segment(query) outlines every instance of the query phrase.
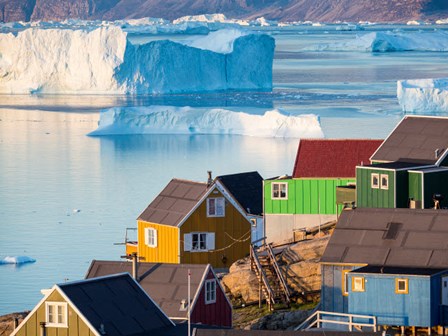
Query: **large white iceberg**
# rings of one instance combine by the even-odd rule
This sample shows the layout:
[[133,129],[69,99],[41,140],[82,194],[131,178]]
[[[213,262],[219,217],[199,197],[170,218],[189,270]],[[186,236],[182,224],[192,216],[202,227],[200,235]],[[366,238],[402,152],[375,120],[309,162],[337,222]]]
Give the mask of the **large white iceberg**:
[[[272,90],[272,66],[275,43],[273,38],[264,34],[236,34],[234,30],[211,32],[207,39],[213,42],[214,47],[208,50],[205,42],[198,42],[202,49],[195,47],[194,39],[189,45],[167,40],[159,40],[140,45],[130,43],[125,32],[117,27],[102,27],[92,31],[61,29],[28,29],[16,34],[0,34],[0,93],[96,93],[121,94],[198,92],[230,90]],[[221,50],[217,47],[220,43],[226,45]],[[225,52],[231,44],[231,52]]]
[[448,78],[442,78],[438,79],[401,80],[397,82],[397,95],[399,103],[403,111],[407,112],[430,113],[448,113]]
[[18,264],[31,263],[36,262],[36,260],[30,257],[26,256],[8,256],[3,259],[0,260],[0,264]]
[[448,32],[440,30],[433,30],[435,31],[401,32],[373,32],[358,36],[353,40],[347,42],[330,44],[321,44],[314,48],[320,50],[349,51],[387,52],[396,51],[448,51]]
[[323,136],[318,117],[314,115],[291,116],[279,110],[266,111],[263,115],[257,115],[221,109],[213,109],[207,110],[198,108],[166,106],[149,106],[145,107],[124,107],[108,109],[101,112],[98,129],[88,135],[147,134],[231,134],[264,137],[274,137],[297,138],[308,137],[319,138]]

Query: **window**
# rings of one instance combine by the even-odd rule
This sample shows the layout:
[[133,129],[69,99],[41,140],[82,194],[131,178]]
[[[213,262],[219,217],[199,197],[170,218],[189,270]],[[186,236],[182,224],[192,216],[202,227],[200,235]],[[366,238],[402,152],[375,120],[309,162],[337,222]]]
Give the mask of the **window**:
[[395,279],[395,293],[398,294],[408,294],[409,292],[408,283],[408,279]]
[[381,189],[388,190],[388,180],[389,176],[386,174],[381,174]]
[[213,279],[209,280],[206,280],[205,283],[205,303],[208,304],[215,303],[216,301],[216,281]]
[[341,284],[342,294],[345,296],[347,296],[349,291],[348,284],[348,273],[351,271],[349,270],[342,270],[342,286]]
[[215,233],[211,232],[199,232],[195,233],[184,234],[184,251],[199,252],[213,250],[215,249]]
[[352,278],[352,291],[355,292],[364,292],[365,290],[365,281],[363,277],[359,277],[355,276],[353,277]]
[[286,200],[288,198],[287,191],[288,184],[286,183],[272,183],[272,199],[284,199]]
[[371,176],[371,188],[374,189],[378,189],[379,187],[379,174],[377,173],[372,173]]
[[46,326],[51,327],[68,327],[67,322],[67,303],[63,302],[46,302]]
[[150,247],[157,247],[157,230],[153,228],[145,228],[145,244]]
[[207,216],[210,217],[224,217],[225,215],[225,200],[222,196],[221,198],[208,198],[207,201]]

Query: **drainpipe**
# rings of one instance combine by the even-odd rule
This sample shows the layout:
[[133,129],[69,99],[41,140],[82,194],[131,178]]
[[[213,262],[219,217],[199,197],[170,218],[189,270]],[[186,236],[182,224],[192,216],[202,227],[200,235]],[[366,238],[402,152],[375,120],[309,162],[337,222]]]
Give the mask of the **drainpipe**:
[[132,276],[138,283],[138,257],[136,252],[132,253]]
[[13,330],[14,330],[18,327],[19,323],[19,320],[16,316],[13,321]]
[[41,335],[42,336],[46,336],[46,322],[40,322],[41,332],[40,336]]

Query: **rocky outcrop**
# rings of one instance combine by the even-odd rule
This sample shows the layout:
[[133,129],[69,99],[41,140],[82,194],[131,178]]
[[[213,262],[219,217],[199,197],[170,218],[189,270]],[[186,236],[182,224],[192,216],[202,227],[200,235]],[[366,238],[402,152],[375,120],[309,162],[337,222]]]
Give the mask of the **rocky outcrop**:
[[29,313],[29,310],[24,312],[7,314],[7,315],[0,316],[0,335],[9,335],[13,332],[14,328],[14,320],[16,320],[16,323],[20,324],[25,318]]
[[410,20],[443,19],[448,17],[448,2],[444,0],[356,0],[274,0],[270,1],[236,0],[232,1],[212,0],[140,0],[136,1],[120,0],[0,0],[0,21],[6,22],[24,20],[61,20],[72,18],[114,20],[128,18],[158,17],[172,20],[181,16],[214,13],[222,13],[231,18],[237,18],[252,19],[263,16],[268,19],[283,21],[302,21],[306,20],[324,22],[345,21],[406,22]]
[[[321,273],[319,261],[329,240],[330,235],[325,236],[303,241],[290,246],[285,249],[277,256],[278,262],[283,271],[289,287],[293,292],[293,296],[303,297],[306,292],[306,294],[320,291],[321,283]],[[255,275],[250,269],[250,262],[249,258],[245,258],[234,263],[229,269],[229,273],[222,278],[222,284],[235,305],[248,304],[259,301],[259,286],[258,281]]]

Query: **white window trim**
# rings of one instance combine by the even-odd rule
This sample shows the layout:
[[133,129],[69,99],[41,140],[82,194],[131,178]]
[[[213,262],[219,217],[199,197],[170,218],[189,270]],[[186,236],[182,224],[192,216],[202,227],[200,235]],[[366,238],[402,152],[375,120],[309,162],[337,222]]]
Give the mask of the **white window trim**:
[[[387,174],[381,174],[380,177],[380,188],[384,190],[388,190],[389,188],[388,189],[389,183],[389,175]],[[384,185],[383,187],[383,178],[385,178],[387,182],[385,187]]]
[[[47,327],[51,327],[68,328],[68,306],[66,302],[46,302],[45,305],[45,315],[46,325]],[[54,309],[54,311],[56,319],[58,319],[58,315],[57,311],[59,306],[61,306],[63,310],[62,311],[64,318],[65,322],[56,322],[50,323],[49,320],[49,308],[51,305]]]
[[[215,233],[213,232],[192,232],[190,233],[184,234],[184,251],[193,252],[206,252],[210,251],[215,250]],[[201,234],[205,234],[205,249],[193,249],[193,237],[194,235],[198,235],[198,239],[199,239]]]
[[[157,247],[157,239],[158,239],[157,235],[157,231],[156,229],[151,227],[147,227],[146,229],[145,227],[145,244],[150,247]],[[152,241],[150,241],[149,233],[152,232]]]
[[[273,182],[271,185],[271,199],[276,200],[287,200],[288,198],[288,183],[284,182]],[[279,196],[275,197],[274,194],[274,185],[278,185],[279,187]],[[285,191],[285,195],[283,198],[280,194],[281,187],[282,185],[286,186]]]
[[[372,173],[371,176],[371,188],[374,189],[379,189],[380,187],[380,174],[376,173]],[[375,185],[374,182],[374,180],[375,176],[378,182],[379,183]]]
[[[205,280],[205,304],[209,304],[216,303],[216,298],[217,286],[216,281],[215,279]],[[210,299],[206,299],[209,295]],[[208,287],[211,286],[211,288]]]
[[[207,209],[207,217],[225,217],[225,199],[224,197],[220,197],[212,198],[214,197],[210,198],[207,198],[207,203],[206,201]],[[210,209],[211,211],[210,204],[210,200],[212,200],[212,199],[215,201],[214,206],[215,210],[215,214],[210,214]],[[218,202],[222,202],[222,214],[218,213]]]

